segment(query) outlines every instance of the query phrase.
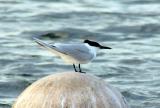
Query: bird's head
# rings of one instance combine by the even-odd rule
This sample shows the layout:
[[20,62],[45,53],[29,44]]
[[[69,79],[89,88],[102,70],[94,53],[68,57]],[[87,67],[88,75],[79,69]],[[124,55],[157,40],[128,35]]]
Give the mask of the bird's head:
[[105,46],[103,46],[98,43],[94,41],[86,40],[84,40],[84,43],[88,43],[90,46],[97,47],[101,49],[112,49],[112,48]]

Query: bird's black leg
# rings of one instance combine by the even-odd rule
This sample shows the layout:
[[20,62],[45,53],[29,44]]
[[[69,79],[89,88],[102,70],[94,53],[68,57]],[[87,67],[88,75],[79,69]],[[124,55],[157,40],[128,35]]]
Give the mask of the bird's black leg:
[[85,73],[87,72],[82,72],[80,65],[79,63],[79,72],[81,73]]
[[80,74],[82,71],[79,63],[79,70]]
[[74,63],[73,66],[76,73],[77,71]]

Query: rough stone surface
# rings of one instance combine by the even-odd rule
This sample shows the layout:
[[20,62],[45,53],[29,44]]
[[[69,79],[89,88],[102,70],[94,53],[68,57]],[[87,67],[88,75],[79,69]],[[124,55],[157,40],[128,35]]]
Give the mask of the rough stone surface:
[[120,93],[120,92],[101,79],[92,75],[85,74],[74,72],[63,72],[65,73],[60,73],[48,76],[41,79],[35,82],[31,85],[20,95],[15,103],[12,108],[129,108],[124,98]]

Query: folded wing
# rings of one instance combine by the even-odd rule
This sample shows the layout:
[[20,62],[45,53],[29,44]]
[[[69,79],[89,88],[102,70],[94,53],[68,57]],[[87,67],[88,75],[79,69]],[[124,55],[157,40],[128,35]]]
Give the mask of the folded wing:
[[93,57],[94,56],[91,52],[89,48],[84,44],[57,44],[59,43],[53,45],[57,48],[57,51],[58,49],[61,53],[62,52],[68,55],[69,56],[74,57],[72,58],[79,60],[77,61],[85,62],[90,61]]

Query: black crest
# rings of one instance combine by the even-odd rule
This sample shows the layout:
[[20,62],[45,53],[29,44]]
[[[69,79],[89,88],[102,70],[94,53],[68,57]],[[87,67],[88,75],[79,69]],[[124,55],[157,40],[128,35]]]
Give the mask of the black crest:
[[102,46],[98,43],[94,41],[86,40],[84,40],[84,43],[87,43],[91,46],[99,47]]
[[112,48],[105,46],[100,45],[100,44],[94,41],[86,40],[84,40],[84,43],[88,43],[90,46],[99,47],[101,49],[112,49]]

